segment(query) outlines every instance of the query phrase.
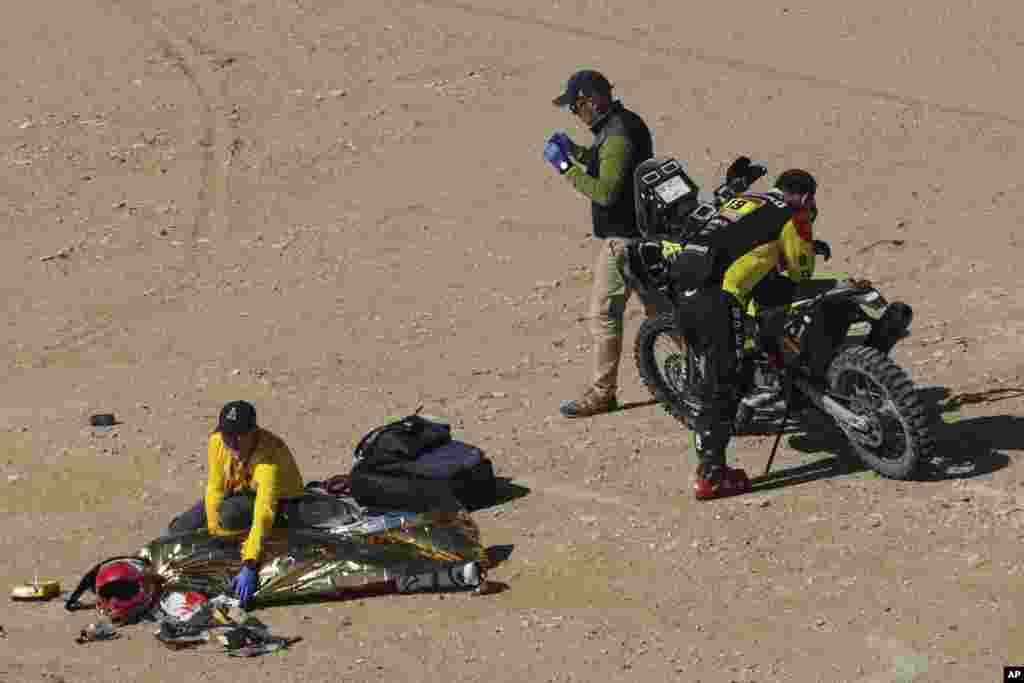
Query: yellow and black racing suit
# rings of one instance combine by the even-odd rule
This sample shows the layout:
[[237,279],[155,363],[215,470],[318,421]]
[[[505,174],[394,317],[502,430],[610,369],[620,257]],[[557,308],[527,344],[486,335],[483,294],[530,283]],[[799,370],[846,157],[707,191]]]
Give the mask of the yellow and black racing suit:
[[725,465],[725,448],[731,438],[739,394],[740,366],[744,342],[744,312],[760,284],[784,271],[793,285],[813,276],[815,263],[812,225],[817,213],[815,208],[798,210],[784,203],[781,192],[743,194],[727,202],[705,230],[696,239],[696,249],[707,247],[708,269],[706,278],[680,294],[676,308],[677,323],[687,344],[689,359],[687,402],[690,428],[694,434],[696,450],[702,466]]

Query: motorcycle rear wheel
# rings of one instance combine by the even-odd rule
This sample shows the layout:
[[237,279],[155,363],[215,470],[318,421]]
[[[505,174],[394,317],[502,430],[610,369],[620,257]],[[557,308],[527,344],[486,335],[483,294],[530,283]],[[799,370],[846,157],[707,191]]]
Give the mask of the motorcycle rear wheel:
[[[668,414],[684,425],[688,426],[686,405],[683,399],[687,372],[686,342],[675,330],[674,315],[664,314],[643,322],[635,339],[634,350],[635,363],[642,381],[652,396]],[[738,405],[734,426],[734,434],[741,435],[774,433],[781,425],[783,415],[774,403],[771,408],[751,408],[741,401]],[[796,414],[790,416],[790,420],[798,419]],[[761,391],[766,387],[758,386]]]
[[637,334],[634,345],[634,359],[642,382],[667,413],[684,425],[687,425],[686,413],[682,398],[685,387],[686,369],[686,343],[676,330],[674,314],[663,314],[644,321]]
[[858,437],[847,435],[851,447],[866,465],[883,476],[895,479],[908,479],[914,474],[920,463],[928,461],[932,456],[934,445],[926,410],[912,382],[904,370],[886,355],[875,349],[864,346],[851,346],[840,351],[832,361],[828,370],[828,381],[831,395],[846,404],[849,409],[872,420],[871,432]]

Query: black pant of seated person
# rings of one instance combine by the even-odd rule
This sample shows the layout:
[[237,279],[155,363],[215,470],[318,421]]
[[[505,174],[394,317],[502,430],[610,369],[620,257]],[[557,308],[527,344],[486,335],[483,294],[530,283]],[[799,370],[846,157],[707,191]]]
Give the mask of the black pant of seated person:
[[[273,527],[301,527],[314,525],[329,520],[336,520],[340,523],[355,522],[358,516],[355,509],[341,500],[328,497],[306,495],[279,500]],[[255,492],[242,492],[225,497],[221,504],[220,511],[221,528],[231,530],[242,530],[252,527]],[[180,533],[206,529],[208,523],[204,500],[200,500],[191,509],[173,519],[168,528],[171,533]]]
[[[220,505],[220,521],[222,529],[239,530],[251,528],[253,520],[253,508],[255,500],[255,494],[251,492],[244,492],[226,496]],[[205,505],[205,500],[201,499],[189,510],[173,519],[169,526],[169,531],[173,533],[181,533],[207,529],[208,522]],[[283,526],[284,520],[279,508],[274,526]]]

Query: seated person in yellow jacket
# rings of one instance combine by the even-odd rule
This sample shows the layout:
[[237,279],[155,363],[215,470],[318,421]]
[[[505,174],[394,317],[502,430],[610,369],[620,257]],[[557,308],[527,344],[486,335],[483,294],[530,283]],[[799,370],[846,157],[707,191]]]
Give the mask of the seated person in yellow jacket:
[[208,477],[204,499],[172,521],[169,528],[173,533],[207,529],[212,535],[228,535],[250,529],[241,549],[243,569],[231,584],[237,597],[244,605],[255,591],[263,539],[273,526],[283,526],[286,522],[280,499],[301,496],[304,490],[303,480],[293,455],[280,437],[257,425],[254,406],[244,401],[232,401],[222,407],[216,431],[210,435],[208,443]]

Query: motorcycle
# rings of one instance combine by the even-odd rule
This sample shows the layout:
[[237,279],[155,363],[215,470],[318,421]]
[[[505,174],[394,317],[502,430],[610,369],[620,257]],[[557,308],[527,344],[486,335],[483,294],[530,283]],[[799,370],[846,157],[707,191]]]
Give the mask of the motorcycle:
[[[885,477],[907,479],[934,454],[934,442],[925,408],[908,374],[888,356],[893,346],[908,335],[914,312],[905,302],[890,302],[869,282],[853,278],[820,278],[800,285],[791,304],[758,310],[754,303],[746,316],[746,340],[742,363],[744,384],[735,420],[737,434],[775,427],[781,434],[795,409],[814,409],[832,419],[864,464]],[[627,246],[627,268],[639,289],[657,289],[670,301],[676,300],[670,257],[685,248],[687,241],[712,219],[723,205],[747,189],[767,171],[743,156],[731,165],[725,182],[713,191],[712,202],[697,202],[697,187],[676,161],[649,160],[637,172],[637,209],[643,238]],[[670,415],[686,425],[685,390],[687,356],[684,341],[677,331],[673,314],[664,314],[643,322],[635,340],[634,357],[642,382]],[[673,193],[657,191],[666,182],[677,187]],[[691,192],[678,193],[680,180]]]

